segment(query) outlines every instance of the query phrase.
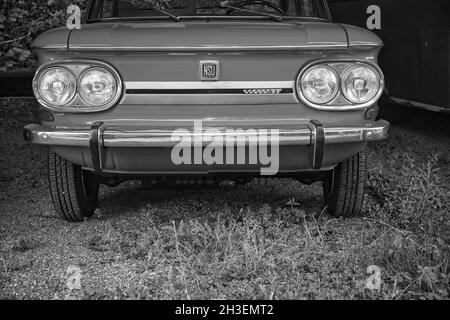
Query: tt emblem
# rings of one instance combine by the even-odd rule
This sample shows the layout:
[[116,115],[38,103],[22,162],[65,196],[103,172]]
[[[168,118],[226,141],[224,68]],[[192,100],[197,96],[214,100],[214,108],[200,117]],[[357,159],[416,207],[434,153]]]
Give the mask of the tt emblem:
[[217,81],[219,80],[220,72],[220,66],[218,61],[200,61],[200,80],[203,81]]

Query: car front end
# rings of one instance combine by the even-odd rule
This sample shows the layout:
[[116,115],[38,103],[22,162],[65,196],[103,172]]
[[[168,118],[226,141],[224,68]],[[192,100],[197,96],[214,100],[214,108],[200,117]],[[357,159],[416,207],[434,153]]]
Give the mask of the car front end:
[[[104,19],[92,16],[101,1],[92,1],[87,16],[91,21],[79,30],[55,29],[41,36],[34,43],[40,66],[33,83],[35,95],[43,109],[41,123],[25,126],[24,133],[26,141],[50,147],[50,186],[55,207],[67,220],[78,221],[91,214],[96,205],[96,193],[101,183],[154,176],[263,176],[295,177],[305,182],[324,181],[324,192],[330,212],[337,216],[350,216],[360,213],[365,179],[365,147],[367,143],[387,139],[390,124],[378,119],[378,101],[384,89],[384,77],[376,62],[383,42],[372,33],[355,27],[335,24],[316,16],[274,19],[269,16],[242,15],[239,11],[228,15],[164,15],[165,10],[154,8],[160,13],[151,19],[115,17]],[[81,182],[73,188],[66,182],[77,177]],[[70,174],[62,175],[60,170],[69,170]],[[271,16],[280,16],[279,12],[271,12]]]

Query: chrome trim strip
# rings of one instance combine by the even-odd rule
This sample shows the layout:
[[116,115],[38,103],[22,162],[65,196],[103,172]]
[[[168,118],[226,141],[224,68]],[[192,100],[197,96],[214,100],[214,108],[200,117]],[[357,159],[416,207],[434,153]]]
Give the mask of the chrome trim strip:
[[[173,136],[174,131],[170,130],[166,131],[162,130],[130,131],[125,131],[121,129],[113,129],[106,131],[103,137],[105,147],[130,147],[134,148],[143,147],[173,147],[179,144],[182,140],[188,138],[185,136],[181,137],[177,136]],[[246,146],[250,145],[250,141],[254,141],[261,136],[257,131],[253,134],[245,133],[246,134],[228,133],[225,130],[220,136],[220,143],[213,142],[210,136],[208,140],[203,133],[210,128],[204,128],[204,132],[200,134],[193,132],[189,135],[190,141],[195,145],[224,147],[228,143],[233,143],[237,141],[245,141]],[[289,145],[311,145],[311,131],[307,129],[289,130],[279,130],[279,144],[284,146]],[[270,140],[267,142],[270,144]]]
[[170,93],[164,94],[128,94],[127,92],[121,102],[122,105],[218,105],[255,105],[257,104],[262,105],[271,104],[269,105],[280,104],[298,104],[298,100],[295,93],[277,94],[220,94],[216,93],[212,94],[174,94]]
[[63,44],[59,45],[51,45],[37,46],[33,46],[30,48],[35,49],[54,50],[67,50],[68,48],[67,44]]
[[152,47],[144,46],[146,47],[138,46],[107,46],[109,47],[94,45],[91,46],[87,45],[83,46],[69,45],[69,51],[105,51],[107,52],[112,51],[116,52],[131,51],[165,52],[179,52],[202,51],[271,51],[312,50],[322,49],[321,50],[345,49],[349,48],[347,44],[338,44],[326,43],[324,44],[310,44],[290,46],[269,46],[265,45],[245,46],[236,45],[222,46],[218,45],[204,46],[182,46]]
[[[257,20],[266,19],[269,21],[266,16],[252,15],[235,15],[231,16],[227,15],[198,15],[192,16],[186,15],[182,15],[178,17],[181,18],[183,23],[192,21],[196,21],[208,19],[230,21],[230,22],[242,20]],[[155,20],[167,20],[171,18],[167,16],[160,16],[144,17],[140,17],[115,17],[111,18],[91,19],[87,19],[87,23],[104,22],[113,22],[115,21],[124,22],[140,20],[150,21]],[[331,20],[319,17],[295,16],[283,16],[284,23],[296,23],[316,21],[323,21],[327,22]]]
[[[178,105],[195,104],[200,105],[223,104],[298,104],[298,100],[295,93],[295,81],[226,81],[204,82],[200,81],[170,82],[147,82],[131,81],[124,84],[126,93],[121,103],[125,105],[138,105],[149,104],[156,105],[160,104],[165,105]],[[254,89],[289,89],[294,90],[290,93],[268,94],[245,94],[243,90],[252,90]],[[159,93],[137,94],[126,92],[130,90],[193,90],[190,94],[167,93]],[[227,90],[234,89],[242,90],[243,93],[222,94],[218,92],[210,93],[199,93],[193,91],[195,90]]]
[[73,130],[65,129],[55,129],[41,126],[37,125],[29,125],[24,128],[24,136],[26,140],[35,144],[44,145],[59,146],[90,147],[90,143],[91,133],[89,128],[83,129],[71,129]]
[[380,47],[381,45],[381,44],[376,42],[362,41],[351,41],[349,45],[349,47]]
[[177,81],[169,82],[171,81],[160,81],[156,82],[144,81],[128,81],[124,82],[126,90],[131,90],[150,89],[154,90],[177,89],[203,89],[207,90],[220,89],[283,89],[287,88],[292,89],[295,87],[295,81],[218,81],[212,82],[190,81],[179,82]]
[[[172,135],[174,130],[148,129],[138,129],[131,127],[109,127],[106,125],[102,135],[103,146],[107,148],[111,147],[134,148],[161,147],[172,147],[181,142],[182,136],[175,140]],[[85,147],[89,147],[90,143],[90,128],[76,129],[44,127],[40,125],[32,124],[24,127],[24,137],[29,142],[40,145]],[[360,143],[383,140],[388,137],[390,126],[388,122],[381,120],[365,126],[353,127],[325,127],[325,144]],[[280,145],[299,145],[310,146],[312,142],[312,133],[305,123],[305,127],[301,129],[279,129],[280,137],[279,141]],[[229,134],[222,130],[222,138],[224,142],[229,141],[235,141],[239,137],[248,139],[249,135],[245,132],[242,137],[235,133]],[[191,132],[191,141],[197,141],[202,138],[204,133],[198,134]],[[209,145],[210,141],[202,141]],[[278,128],[265,128],[269,130]],[[209,128],[204,127],[204,132]]]

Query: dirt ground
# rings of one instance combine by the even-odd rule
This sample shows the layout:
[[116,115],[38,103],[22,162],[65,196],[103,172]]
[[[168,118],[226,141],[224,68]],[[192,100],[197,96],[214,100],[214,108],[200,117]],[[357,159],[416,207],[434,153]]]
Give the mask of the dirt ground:
[[[393,125],[391,139],[369,147],[370,162],[369,183],[363,217],[348,220],[334,219],[325,213],[320,184],[305,186],[293,180],[255,180],[246,185],[223,184],[216,186],[183,186],[169,185],[144,188],[138,182],[128,182],[115,189],[101,188],[100,207],[93,219],[80,224],[71,224],[59,219],[52,208],[46,176],[46,150],[22,142],[22,126],[33,121],[36,103],[32,100],[2,99],[0,106],[0,299],[332,299],[448,299],[450,243],[450,116],[401,109],[401,116]],[[374,289],[366,286],[374,266],[380,270],[381,285]]]

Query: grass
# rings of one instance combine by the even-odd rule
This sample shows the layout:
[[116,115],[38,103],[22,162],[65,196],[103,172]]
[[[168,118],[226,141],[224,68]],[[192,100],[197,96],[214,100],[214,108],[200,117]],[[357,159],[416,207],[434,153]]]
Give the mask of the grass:
[[[21,125],[34,121],[34,101],[0,100],[1,131],[0,216],[0,298],[19,299],[326,299],[448,299],[450,243],[449,203],[450,179],[450,130],[444,126],[448,118],[422,113],[407,113],[402,121],[394,125],[391,139],[369,147],[370,161],[369,184],[363,217],[349,220],[334,219],[325,213],[320,184],[306,187],[293,180],[255,180],[244,186],[228,184],[202,187],[168,185],[143,188],[139,183],[129,182],[115,189],[102,188],[99,210],[93,219],[81,224],[69,224],[55,217],[47,189],[45,165],[45,151],[21,142]],[[382,283],[379,291],[366,288],[369,266],[380,267]],[[81,270],[81,290],[68,290],[67,283],[73,265]]]

